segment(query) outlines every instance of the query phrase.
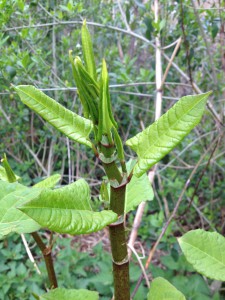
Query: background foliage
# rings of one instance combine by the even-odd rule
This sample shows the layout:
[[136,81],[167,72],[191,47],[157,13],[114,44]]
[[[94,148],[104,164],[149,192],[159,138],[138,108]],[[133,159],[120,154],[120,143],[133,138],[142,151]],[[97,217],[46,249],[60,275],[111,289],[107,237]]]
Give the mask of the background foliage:
[[[100,181],[103,172],[101,168],[96,168],[97,162],[86,148],[70,141],[57,132],[22,104],[12,90],[10,84],[33,84],[67,107],[81,113],[81,108],[72,77],[67,53],[71,48],[74,54],[81,54],[80,28],[83,18],[87,19],[94,43],[94,49],[99,65],[102,57],[106,58],[110,75],[110,80],[113,108],[122,136],[126,139],[139,132],[144,124],[148,125],[154,121],[155,77],[155,50],[153,46],[156,34],[160,31],[162,47],[168,46],[181,36],[183,40],[180,49],[168,74],[163,91],[163,111],[167,110],[182,96],[194,93],[193,82],[204,92],[214,90],[210,100],[222,123],[224,118],[225,87],[224,83],[225,65],[225,8],[224,1],[194,1],[190,0],[170,1],[160,1],[160,22],[154,23],[153,1],[136,0],[119,2],[107,0],[75,1],[45,1],[1,0],[0,5],[0,153],[7,153],[9,161],[15,172],[23,178],[26,185],[32,185],[44,177],[56,172],[62,174],[62,185],[83,177],[91,184],[93,197],[98,197]],[[225,212],[224,208],[225,190],[225,175],[224,136],[216,140],[224,131],[223,125],[207,110],[200,125],[172,152],[159,163],[154,183],[155,199],[146,208],[139,234],[139,241],[147,255],[158,236],[165,221],[175,205],[191,173],[194,172],[191,181],[188,185],[177,215],[164,236],[149,270],[149,276],[155,277],[159,275],[167,279],[183,292],[188,299],[223,299],[223,287],[196,274],[181,255],[175,238],[189,230],[197,228],[214,229],[223,234],[225,230]],[[111,292],[112,281],[110,260],[101,251],[102,245],[96,237],[91,242],[97,246],[91,251],[82,252],[78,239],[71,245],[69,239],[62,240],[58,237],[55,255],[59,272],[59,285],[72,288],[83,287],[101,291],[103,299],[108,299]],[[0,250],[1,261],[6,263],[1,267],[0,299],[20,299],[27,296],[31,290],[36,293],[46,289],[44,276],[38,276],[29,261],[18,236],[13,236],[0,242]],[[132,290],[141,272],[134,257],[131,268]],[[143,282],[134,299],[144,299],[147,289]],[[163,71],[168,65],[164,55],[171,56],[174,46],[163,50]],[[34,247],[34,254],[44,275],[43,262],[39,262],[40,255]],[[134,212],[128,216],[128,229],[131,228]],[[95,265],[91,265],[91,256],[96,256]],[[126,149],[127,158],[132,157],[130,150]],[[190,82],[183,76],[182,71],[190,77]],[[30,240],[31,248],[34,241]]]

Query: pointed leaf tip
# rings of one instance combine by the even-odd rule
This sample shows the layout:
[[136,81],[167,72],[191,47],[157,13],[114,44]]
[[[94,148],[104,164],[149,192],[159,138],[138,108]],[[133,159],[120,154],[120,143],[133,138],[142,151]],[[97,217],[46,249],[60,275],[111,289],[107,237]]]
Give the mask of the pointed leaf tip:
[[150,292],[149,292],[147,300],[184,300],[186,299],[184,295],[178,290],[168,281],[165,279],[161,277],[158,277],[154,279],[151,285]]
[[92,123],[91,121],[76,114],[63,106],[53,99],[48,96],[44,93],[33,86],[27,85],[22,85],[14,87],[19,96],[22,102],[25,104],[38,114],[44,119],[58,130],[63,133],[69,138],[87,146],[92,147],[92,145],[89,139],[89,135],[92,129]]
[[206,102],[208,97],[211,93],[211,91],[204,94],[183,97],[171,108],[155,122],[140,133],[126,141],[126,144],[132,148],[137,154],[139,159],[134,169],[134,173],[138,178],[159,161],[183,140],[189,133],[200,121],[204,112]]
[[82,47],[85,65],[87,71],[91,77],[95,80],[97,80],[96,66],[95,62],[93,49],[91,36],[87,26],[86,25],[86,19],[85,21],[84,19],[83,24],[81,31]]
[[11,183],[18,181],[19,178],[20,180],[20,177],[16,176],[13,171],[9,163],[8,162],[7,158],[5,152],[1,161],[5,170],[6,178],[7,176],[7,181]]
[[83,26],[86,26],[86,17],[83,21]]

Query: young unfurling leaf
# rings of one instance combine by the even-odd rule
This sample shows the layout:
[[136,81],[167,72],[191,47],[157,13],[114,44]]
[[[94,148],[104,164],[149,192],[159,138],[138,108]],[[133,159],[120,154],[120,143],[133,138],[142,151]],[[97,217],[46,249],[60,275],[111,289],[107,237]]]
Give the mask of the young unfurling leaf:
[[5,174],[8,182],[11,183],[16,182],[19,178],[19,177],[15,175],[9,164],[7,159],[6,154],[4,154],[3,159],[1,161],[5,170]]
[[89,109],[87,104],[85,100],[79,92],[79,91],[81,84],[81,80],[78,72],[75,67],[74,62],[74,60],[72,56],[72,50],[70,50],[69,53],[69,59],[71,63],[72,67],[73,76],[78,90],[78,94],[83,107],[83,111],[84,115],[85,118],[89,118]]
[[79,57],[76,57],[74,61],[74,65],[79,78],[77,83],[80,99],[81,97],[88,107],[89,115],[95,125],[98,124],[98,106],[99,88],[97,84],[90,76],[84,68],[81,61]]
[[88,72],[94,80],[97,80],[96,66],[95,63],[93,51],[93,48],[90,34],[86,25],[86,19],[85,21],[84,19],[81,33],[82,39],[82,46],[84,58],[85,66]]
[[100,141],[102,137],[102,135],[106,135],[110,140],[111,134],[111,129],[114,127],[118,127],[116,122],[113,117],[111,107],[109,91],[109,81],[107,69],[105,60],[103,60],[102,69],[101,80],[100,87],[99,108],[99,119],[98,136],[98,140]]

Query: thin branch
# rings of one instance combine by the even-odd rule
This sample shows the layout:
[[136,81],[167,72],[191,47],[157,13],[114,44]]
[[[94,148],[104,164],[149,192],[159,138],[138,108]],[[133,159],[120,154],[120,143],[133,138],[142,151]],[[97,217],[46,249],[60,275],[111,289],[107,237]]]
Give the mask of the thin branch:
[[191,197],[190,202],[188,206],[184,212],[180,217],[184,216],[187,212],[190,207],[190,206],[192,203],[199,187],[201,181],[210,163],[217,148],[219,144],[221,137],[222,139],[223,133],[220,137],[220,139],[218,139],[216,143],[214,148],[213,149],[207,162],[204,168],[198,177],[198,178],[195,185],[194,190]]
[[6,112],[5,112],[1,104],[0,105],[0,110],[8,123],[11,124],[12,124],[11,119],[10,121],[10,116],[9,118]]
[[[140,40],[141,40],[155,49],[156,49],[156,45],[146,38],[132,31],[128,31],[124,29],[109,25],[104,25],[99,23],[93,22],[87,22],[88,25],[90,25],[102,28],[109,29],[129,35],[135,37]],[[58,22],[55,22],[42,24],[38,24],[25,26],[20,26],[9,28],[3,29],[1,30],[5,32],[9,31],[22,29],[27,28],[36,28],[47,27],[55,25],[68,25],[81,24],[84,22],[80,21],[62,21]],[[220,125],[222,125],[219,114],[217,113],[212,104],[210,100],[208,100],[207,105],[207,107],[213,116],[216,122]],[[182,71],[182,70],[176,63],[172,62],[173,67],[177,70],[180,75],[190,83],[190,79],[188,75]],[[193,82],[193,87],[197,94],[202,93],[201,89],[199,88],[195,82]],[[163,51],[162,56],[166,59],[169,63],[170,59]]]
[[216,89],[218,87],[218,83],[217,79],[216,72],[213,60],[213,54],[211,50],[213,48],[209,45],[207,37],[204,30],[198,13],[196,7],[195,1],[191,0],[191,1],[193,8],[196,19],[202,35],[202,37],[204,41],[206,47],[206,51],[208,55],[208,59],[211,66],[212,72],[213,82]]
[[35,232],[31,233],[32,236],[36,242],[42,253],[45,261],[46,267],[47,270],[51,288],[57,288],[58,286],[58,285],[55,272],[54,267],[52,256],[52,250],[51,246],[49,246],[47,247],[42,240],[40,236],[37,232]]
[[[155,110],[155,120],[156,120],[160,117],[162,108],[162,91],[161,87],[162,83],[162,74],[161,51],[160,46],[161,48],[160,39],[160,35],[159,32],[156,38],[156,43],[157,47],[155,48],[156,52],[155,54],[156,58],[155,70],[156,76],[156,89]],[[128,244],[132,246],[133,246],[137,238],[138,230],[140,226],[143,215],[146,202],[142,202],[138,207],[134,220],[132,230],[130,235]],[[159,19],[159,13],[158,0],[154,0],[155,16],[155,22],[157,23]],[[157,165],[155,165],[152,170],[148,173],[149,180],[151,184],[153,183],[155,174],[157,167]],[[130,249],[128,249],[128,254],[130,260],[131,254],[131,253]]]
[[21,237],[25,248],[29,258],[32,263],[33,263],[34,267],[39,275],[41,275],[41,272],[37,265],[31,252],[25,237],[24,234],[21,234]]
[[133,246],[128,243],[128,247],[129,247],[136,257],[140,266],[140,267],[142,271],[142,273],[144,277],[148,288],[150,288],[150,285],[148,277],[145,269],[142,263],[141,259]]
[[179,38],[175,41],[168,45],[160,48],[162,49],[160,50],[165,50],[177,45],[178,43],[179,45],[181,37]]
[[37,156],[29,146],[26,142],[22,142],[23,144],[29,152],[33,157],[34,158],[36,162],[42,170],[45,175],[47,176],[48,174],[48,172],[41,162]]
[[[190,175],[185,184],[183,189],[169,218],[166,222],[162,229],[162,230],[157,240],[151,250],[150,250],[148,258],[145,265],[145,269],[147,269],[152,260],[154,254],[160,242],[167,230],[171,222],[174,218],[183,199],[183,197],[186,191],[190,184],[192,178],[200,165],[202,161],[211,149],[220,138],[220,136],[217,136],[213,142],[212,142],[207,150],[201,157],[195,167],[192,171]],[[142,279],[140,277],[137,284],[138,285],[140,285]],[[140,276],[143,278],[143,275]]]
[[181,37],[177,40],[176,46],[174,50],[170,60],[167,66],[163,76],[160,88],[161,90],[164,84],[170,68],[172,64],[172,62],[173,62],[178,50],[179,50],[182,40]]
[[125,25],[128,32],[132,31],[131,30],[129,24],[128,24],[126,16],[123,10],[121,5],[120,0],[117,0],[117,2],[121,15],[123,21]]
[[165,233],[168,228],[168,227],[175,216],[182,200],[185,193],[187,189],[188,188],[192,178],[197,170],[202,161],[214,145],[218,140],[221,137],[217,136],[213,142],[212,142],[207,150],[201,157],[195,167],[192,171],[188,179],[185,184],[183,189],[175,206],[174,209],[169,218],[163,227],[163,228],[154,246],[151,250],[147,261],[146,263],[146,267],[147,269],[151,261],[155,251],[157,247]]
[[171,161],[167,164],[163,166],[164,167],[160,169],[156,172],[160,173],[170,166],[171,166],[173,162],[177,160],[177,158],[187,151],[190,148],[198,141],[203,138],[213,133],[215,133],[218,131],[214,130],[209,132],[208,132],[200,136],[194,140],[189,144],[180,152],[177,155],[174,159],[170,160]]

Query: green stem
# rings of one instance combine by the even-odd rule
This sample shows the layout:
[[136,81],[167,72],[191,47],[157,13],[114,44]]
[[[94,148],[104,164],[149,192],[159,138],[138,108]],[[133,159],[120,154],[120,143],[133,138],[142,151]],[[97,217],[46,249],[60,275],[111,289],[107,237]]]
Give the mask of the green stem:
[[50,288],[53,289],[57,288],[58,286],[57,280],[55,272],[54,267],[52,256],[52,250],[51,246],[47,247],[46,246],[43,242],[41,238],[37,232],[34,232],[30,234],[32,235],[32,236],[36,242],[42,253],[44,258],[47,271],[50,283]]
[[[115,162],[116,156],[114,161],[113,158],[113,154],[115,150],[114,146],[110,145],[101,144],[100,150],[106,159],[103,163],[104,168],[107,176],[111,184],[110,201],[110,209],[117,213],[119,217],[118,221],[114,223],[109,226],[110,238],[112,255],[113,265],[114,289],[114,300],[130,300],[129,272],[129,263],[127,250],[125,229],[124,222],[124,214],[125,200],[126,184],[122,182],[123,178]],[[107,158],[112,158],[111,162],[107,163]]]

